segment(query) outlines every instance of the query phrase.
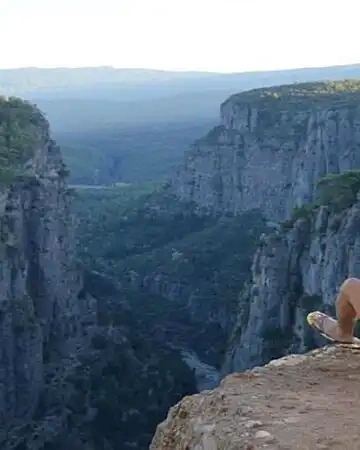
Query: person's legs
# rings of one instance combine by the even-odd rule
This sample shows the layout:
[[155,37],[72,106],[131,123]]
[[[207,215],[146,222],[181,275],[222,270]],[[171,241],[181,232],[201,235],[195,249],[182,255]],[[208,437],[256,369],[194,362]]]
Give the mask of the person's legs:
[[356,278],[348,278],[341,286],[336,302],[336,313],[340,334],[346,337],[353,336],[356,317],[360,317],[360,280]]
[[316,311],[308,315],[308,322],[329,338],[341,342],[358,342],[358,339],[353,337],[355,322],[357,318],[360,318],[360,279],[354,278],[349,278],[341,285],[336,302],[336,311],[337,321],[323,313]]

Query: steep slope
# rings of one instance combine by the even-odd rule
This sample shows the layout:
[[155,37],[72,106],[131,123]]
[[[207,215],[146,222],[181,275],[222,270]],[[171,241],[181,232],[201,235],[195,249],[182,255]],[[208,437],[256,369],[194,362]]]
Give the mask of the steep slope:
[[209,134],[195,143],[192,150],[187,153],[184,166],[179,172],[173,183],[174,192],[183,200],[194,201],[201,207],[217,213],[236,213],[254,208],[260,208],[269,219],[279,221],[290,217],[294,207],[312,201],[314,197],[314,183],[327,173],[343,172],[360,166],[359,136],[360,118],[360,81],[345,80],[336,82],[299,84],[253,90],[230,97],[221,107],[221,124],[213,129]]
[[289,352],[302,352],[324,342],[321,338],[315,342],[306,323],[306,316],[309,311],[319,308],[333,314],[335,300],[339,286],[348,276],[360,276],[360,242],[359,238],[360,216],[360,203],[358,199],[358,193],[360,189],[360,172],[353,171],[325,177],[318,186],[318,194],[316,202],[308,207],[295,210],[293,220],[283,223],[280,230],[264,238],[262,244],[256,252],[252,267],[252,281],[240,295],[238,321],[233,334],[224,368],[225,372],[245,369],[268,361]]
[[359,449],[358,434],[358,407],[360,399],[358,387],[360,380],[360,363],[358,351],[339,347],[319,349],[306,355],[294,355],[273,361],[267,366],[243,373],[230,375],[222,381],[221,386],[215,390],[185,398],[170,410],[167,420],[158,426],[157,431],[150,447],[151,450],[214,450],[297,449],[305,450],[322,449],[340,449],[355,450]]
[[1,261],[0,314],[0,444],[3,449],[42,448],[44,444],[64,432],[67,426],[67,406],[72,393],[65,381],[76,368],[78,357],[87,346],[87,335],[94,321],[93,300],[84,292],[81,278],[73,262],[74,250],[71,235],[71,218],[69,214],[69,193],[66,180],[67,173],[58,148],[51,139],[47,122],[36,108],[17,99],[7,100],[0,98],[0,155],[1,159],[0,246]]

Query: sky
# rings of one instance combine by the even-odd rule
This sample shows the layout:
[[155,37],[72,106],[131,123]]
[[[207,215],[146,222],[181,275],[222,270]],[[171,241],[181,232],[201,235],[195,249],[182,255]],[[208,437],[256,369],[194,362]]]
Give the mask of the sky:
[[356,0],[343,0],[333,3],[329,0],[0,0],[0,68],[36,66],[41,67],[64,67],[105,66],[175,70],[201,70],[223,72],[235,72],[360,63],[360,47],[358,42],[360,2]]

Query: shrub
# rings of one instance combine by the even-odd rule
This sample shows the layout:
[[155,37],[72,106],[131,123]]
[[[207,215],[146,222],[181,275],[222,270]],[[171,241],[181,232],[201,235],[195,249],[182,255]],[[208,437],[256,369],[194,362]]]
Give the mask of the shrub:
[[289,220],[284,221],[281,225],[282,229],[285,231],[291,229],[296,221],[302,218],[306,219],[310,219],[315,208],[316,207],[312,204],[309,205],[295,206],[292,216]]
[[7,100],[0,96],[0,183],[8,183],[16,176],[22,173],[22,166],[32,155],[34,150],[35,144],[38,139],[38,127],[47,130],[48,125],[46,121],[39,110],[35,106],[16,98],[10,98]]
[[[318,181],[317,186],[316,198],[314,202],[308,205],[296,206],[293,211],[292,218],[282,223],[282,229],[287,230],[291,229],[296,221],[301,218],[309,219],[313,214],[321,205],[328,206],[332,213],[339,213],[355,204],[357,200],[357,195],[360,190],[360,170],[353,170],[338,174],[328,174]],[[332,223],[331,228],[336,230],[340,222],[341,218],[336,216]]]
[[360,189],[360,170],[353,170],[338,174],[328,174],[319,181],[317,185],[317,195],[316,204],[329,206],[332,212],[339,212],[352,206],[356,201],[358,193]]

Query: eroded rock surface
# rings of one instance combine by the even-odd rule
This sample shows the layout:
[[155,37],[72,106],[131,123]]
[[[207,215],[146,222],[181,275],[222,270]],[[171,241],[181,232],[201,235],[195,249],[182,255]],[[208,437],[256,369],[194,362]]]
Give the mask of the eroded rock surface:
[[273,361],[266,366],[241,373],[235,373],[226,377],[217,389],[185,398],[170,410],[167,420],[159,425],[149,450],[207,450],[294,449],[310,450],[319,449],[340,449],[355,450],[359,448],[358,437],[358,416],[360,397],[359,385],[360,381],[360,351],[340,346],[332,346],[319,349],[304,355],[292,355]]

